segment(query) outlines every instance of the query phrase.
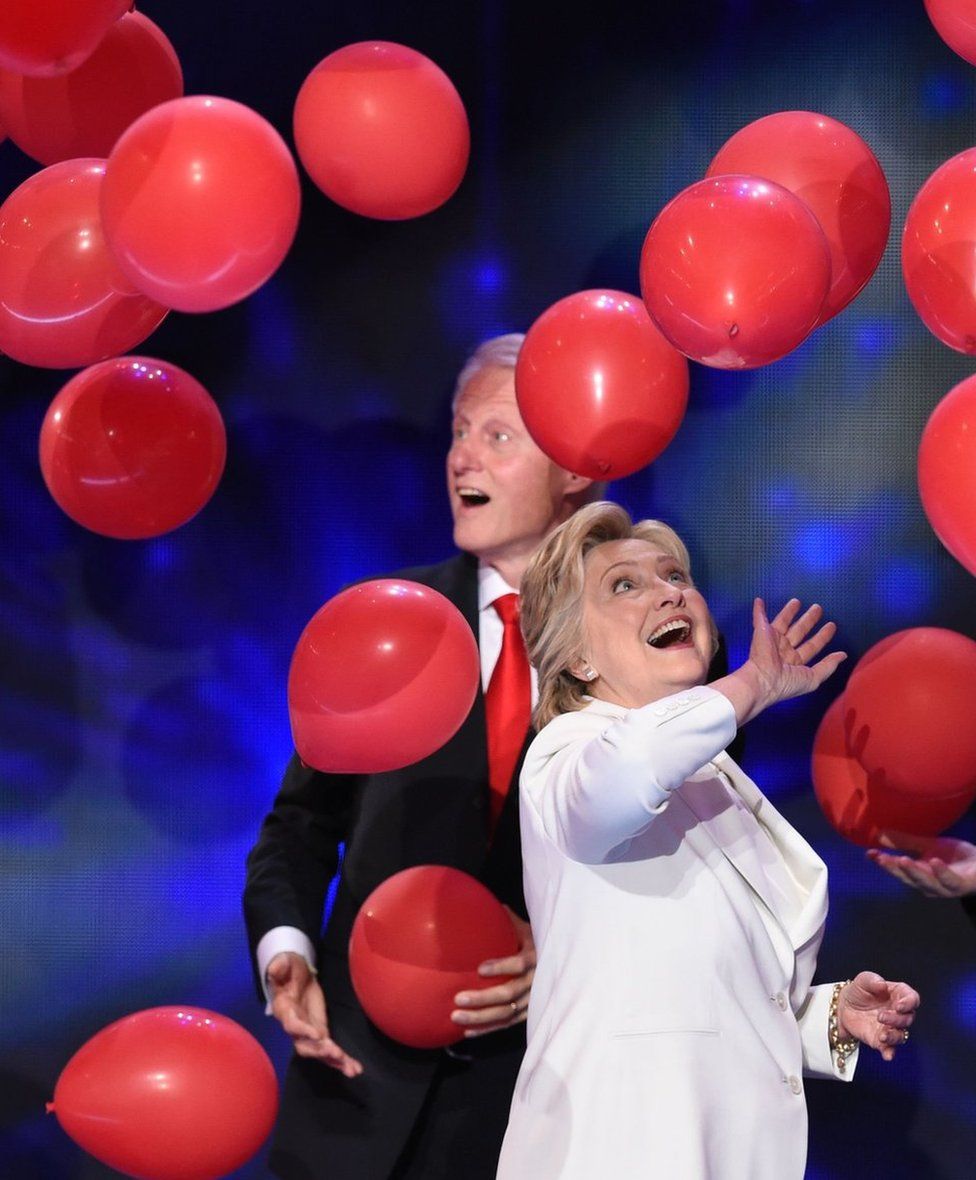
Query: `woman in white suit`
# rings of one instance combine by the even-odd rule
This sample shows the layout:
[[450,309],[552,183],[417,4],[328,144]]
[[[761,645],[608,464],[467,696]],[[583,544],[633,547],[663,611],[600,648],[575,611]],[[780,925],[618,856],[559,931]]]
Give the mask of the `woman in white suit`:
[[538,735],[526,756],[520,787],[525,890],[539,958],[528,1011],[528,1048],[517,1082],[498,1172],[499,1180],[650,1180],[801,1180],[806,1154],[805,1075],[850,1079],[862,1042],[890,1061],[907,1036],[920,998],[912,988],[864,971],[851,982],[811,985],[827,910],[825,864],[724,751],[738,728],[771,704],[817,689],[845,658],[841,652],[818,658],[836,631],[815,605],[801,615],[793,599],[770,624],[756,599],[752,648],[744,666],[704,687],[716,633],[704,599],[691,580],[687,551],[674,531],[654,520],[633,524],[621,507],[601,502],[582,509],[546,540],[522,580],[521,618],[530,658],[539,673]]

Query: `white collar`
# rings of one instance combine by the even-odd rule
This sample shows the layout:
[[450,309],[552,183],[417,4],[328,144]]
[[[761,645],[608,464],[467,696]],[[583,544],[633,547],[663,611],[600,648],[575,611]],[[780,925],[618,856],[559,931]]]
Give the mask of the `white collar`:
[[478,571],[478,607],[480,612],[486,609],[497,599],[505,594],[519,593],[514,587],[510,586],[501,574],[492,566],[479,562]]

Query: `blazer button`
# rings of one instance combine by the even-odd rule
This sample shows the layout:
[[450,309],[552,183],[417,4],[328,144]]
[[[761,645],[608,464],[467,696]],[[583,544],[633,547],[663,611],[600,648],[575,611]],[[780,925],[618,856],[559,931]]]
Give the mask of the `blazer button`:
[[788,1004],[787,998],[783,992],[778,992],[775,997],[775,1001],[780,1010],[784,1012],[787,1010]]
[[800,1078],[795,1075],[790,1075],[788,1082],[791,1092],[795,1095],[800,1095],[802,1092],[802,1084]]

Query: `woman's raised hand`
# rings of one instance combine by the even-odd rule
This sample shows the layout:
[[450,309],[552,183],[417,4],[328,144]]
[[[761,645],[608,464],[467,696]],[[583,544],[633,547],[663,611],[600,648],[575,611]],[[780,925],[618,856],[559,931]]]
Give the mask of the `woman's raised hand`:
[[836,632],[836,625],[829,621],[818,628],[824,611],[816,603],[801,613],[801,602],[795,598],[789,600],[771,622],[767,619],[763,599],[755,598],[753,606],[753,636],[748,659],[738,670],[710,686],[727,695],[735,708],[738,724],[743,724],[777,702],[806,694],[820,687],[846,658],[846,653],[836,652],[817,659]]

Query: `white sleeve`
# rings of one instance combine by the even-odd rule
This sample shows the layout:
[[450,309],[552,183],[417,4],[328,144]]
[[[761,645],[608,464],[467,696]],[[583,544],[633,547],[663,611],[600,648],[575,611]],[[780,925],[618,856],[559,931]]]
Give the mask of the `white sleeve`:
[[808,1076],[849,1081],[853,1079],[859,1055],[859,1045],[846,1060],[843,1074],[837,1069],[836,1060],[830,1049],[828,1027],[830,1001],[834,985],[828,983],[811,987],[803,1006],[796,1014],[801,1039],[803,1066],[803,1073]]
[[599,736],[572,743],[554,753],[521,787],[538,813],[546,836],[570,858],[585,863],[601,863],[615,847],[644,830],[667,804],[672,791],[730,743],[736,732],[735,711],[729,699],[714,690],[702,687],[663,698],[608,723]]
[[305,958],[314,973],[316,962],[316,953],[313,945],[305,933],[298,928],[286,925],[272,928],[264,934],[258,943],[255,954],[260,978],[266,1001],[265,1013],[270,1015],[272,995],[267,976],[267,968],[271,961],[278,953],[293,952]]

